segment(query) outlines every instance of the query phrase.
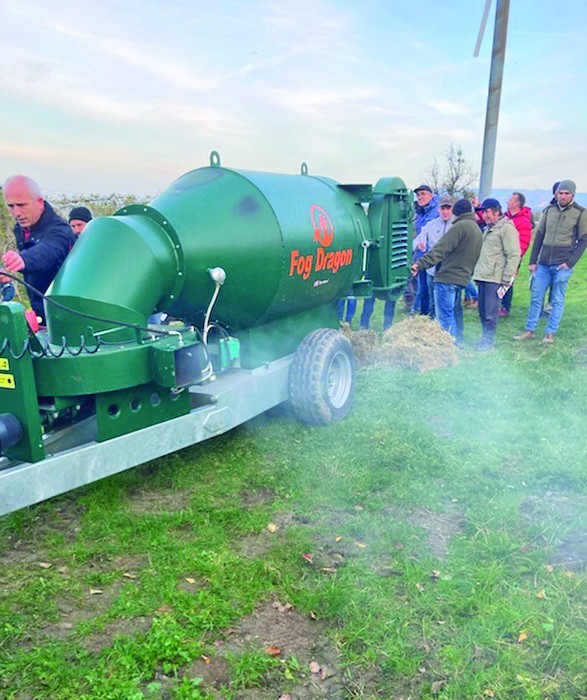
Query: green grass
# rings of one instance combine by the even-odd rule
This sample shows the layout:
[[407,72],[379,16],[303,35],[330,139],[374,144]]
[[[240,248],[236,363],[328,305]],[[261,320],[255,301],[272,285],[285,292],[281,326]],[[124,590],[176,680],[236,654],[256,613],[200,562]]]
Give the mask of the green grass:
[[[0,520],[0,698],[269,698],[290,691],[312,698],[310,659],[331,666],[338,685],[331,697],[468,699],[476,698],[576,700],[586,696],[587,576],[569,557],[587,552],[586,439],[587,392],[586,265],[582,260],[572,279],[562,328],[552,349],[510,340],[523,327],[528,298],[526,274],[518,280],[512,316],[500,323],[497,352],[479,355],[465,351],[458,366],[425,374],[381,368],[361,371],[354,410],[344,422],[320,429],[305,427],[284,416],[261,417],[229,434]],[[312,638],[304,648],[301,637],[275,657],[267,653],[264,636],[244,635],[244,626],[269,613],[274,600],[291,603],[290,622]],[[476,314],[466,311],[466,337],[480,334]],[[223,669],[215,680],[206,675],[211,668]],[[265,529],[270,522],[280,527],[273,535]]]

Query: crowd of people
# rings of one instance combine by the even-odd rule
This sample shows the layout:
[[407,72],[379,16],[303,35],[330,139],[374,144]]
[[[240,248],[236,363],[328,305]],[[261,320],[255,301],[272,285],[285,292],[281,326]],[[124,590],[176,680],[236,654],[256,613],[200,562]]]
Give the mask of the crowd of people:
[[[488,198],[481,203],[475,198],[454,200],[452,196],[435,194],[430,186],[423,184],[415,189],[412,276],[415,286],[412,295],[404,295],[409,314],[427,314],[453,335],[458,346],[463,343],[463,304],[477,308],[481,325],[481,339],[475,346],[482,351],[493,350],[499,318],[509,316],[512,304],[515,280],[523,258],[530,248],[534,223],[533,214],[521,192],[512,192],[504,212],[498,199]],[[575,200],[576,186],[573,180],[563,180],[553,185],[553,199],[543,211],[537,226],[530,254],[531,296],[525,331],[513,338],[523,341],[536,338],[537,327],[543,311],[546,294],[550,289],[548,322],[541,342],[552,345],[563,315],[567,285],[573,269],[587,246],[587,216]],[[384,330],[391,325],[388,306],[394,306],[394,302],[386,302]],[[345,317],[339,311],[339,318],[350,323],[355,308],[349,306]],[[374,300],[370,299],[365,302],[372,314]],[[369,324],[361,321],[361,328],[368,328]]]
[[[478,307],[482,335],[477,347],[482,351],[494,348],[498,319],[510,313],[516,275],[532,241],[533,217],[522,193],[513,191],[504,213],[498,199],[487,198],[483,202],[435,194],[430,186],[423,184],[415,188],[413,257],[411,269],[415,287],[413,295],[406,295],[410,313],[429,315],[454,336],[458,345],[463,343],[463,292],[467,304]],[[66,222],[42,196],[39,186],[29,177],[18,175],[7,179],[2,189],[5,202],[11,216],[15,219],[14,234],[16,246],[3,254],[0,275],[1,301],[9,301],[15,296],[12,278],[3,273],[22,273],[29,294],[31,305],[39,323],[44,323],[43,297],[79,236],[92,219],[92,212],[85,206],[73,207]],[[514,337],[522,341],[535,339],[546,295],[550,289],[548,319],[542,343],[552,344],[563,317],[566,289],[574,268],[587,246],[587,216],[584,208],[575,202],[576,186],[574,181],[567,179],[554,184],[552,201],[543,211],[537,226],[530,254],[531,296],[524,332]],[[356,309],[356,299],[341,299],[339,303],[339,319],[351,323]],[[368,330],[375,303],[375,297],[364,300],[360,328]],[[386,300],[384,308],[383,330],[387,330],[394,321],[395,301]]]

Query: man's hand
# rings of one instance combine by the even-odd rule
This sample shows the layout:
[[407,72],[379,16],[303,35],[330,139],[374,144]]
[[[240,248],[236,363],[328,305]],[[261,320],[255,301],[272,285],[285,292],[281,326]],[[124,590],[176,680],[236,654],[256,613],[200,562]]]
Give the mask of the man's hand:
[[559,269],[557,270],[563,269],[567,270],[570,269],[567,263],[562,263],[564,264],[559,265],[557,269]]
[[14,273],[23,270],[25,267],[25,263],[22,257],[15,251],[9,250],[2,257],[4,269],[8,272]]
[[420,269],[417,263],[413,263],[411,267],[411,271],[412,277],[418,276],[417,275]]
[[11,278],[1,274],[1,270],[0,272],[0,284],[4,284],[9,282],[12,281]]
[[535,264],[530,264],[529,266],[529,270],[531,274],[534,274],[537,268],[537,265]]

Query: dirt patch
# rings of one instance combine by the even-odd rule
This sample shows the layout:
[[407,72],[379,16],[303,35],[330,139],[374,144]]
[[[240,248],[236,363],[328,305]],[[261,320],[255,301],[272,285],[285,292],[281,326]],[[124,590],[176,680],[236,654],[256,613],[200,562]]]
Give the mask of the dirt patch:
[[248,508],[253,507],[257,507],[269,504],[275,500],[275,493],[271,490],[267,488],[261,488],[254,491],[245,488],[241,494],[242,505]]
[[444,511],[438,512],[425,508],[420,508],[413,510],[408,510],[397,508],[388,508],[384,511],[395,519],[409,523],[425,531],[426,544],[430,552],[439,559],[443,559],[448,556],[450,544],[457,536],[463,532],[466,522],[464,511],[457,503],[449,502],[444,505]]
[[463,530],[466,522],[463,510],[456,503],[448,503],[444,512],[435,512],[425,508],[416,509],[407,515],[407,521],[425,530],[427,545],[434,556],[443,559],[447,557],[450,544]]
[[140,634],[145,634],[150,628],[152,623],[152,619],[147,617],[136,617],[138,618],[120,619],[107,623],[102,630],[91,635],[80,641],[82,645],[88,652],[98,653],[107,647],[111,645],[115,637],[120,636],[134,637]]
[[551,565],[562,567],[570,571],[583,572],[587,570],[587,534],[584,530],[576,531],[571,533],[563,539],[559,541],[556,551],[552,554],[549,561]]
[[292,700],[309,700],[326,698],[336,700],[349,697],[339,660],[338,654],[332,644],[325,636],[325,625],[278,602],[261,604],[253,614],[241,620],[237,626],[225,632],[225,641],[217,641],[218,654],[207,662],[199,659],[184,671],[187,676],[203,678],[202,689],[218,693],[222,687],[230,684],[230,658],[252,650],[260,650],[264,652],[271,647],[279,651],[278,657],[284,662],[284,670],[289,660],[295,659],[297,669],[295,680],[273,679],[261,689],[242,689],[238,695],[239,699],[272,700],[287,692]]
[[191,495],[189,491],[163,490],[156,489],[140,488],[127,497],[126,507],[131,513],[141,515],[163,515],[171,512],[184,511],[189,507]]
[[272,517],[271,522],[267,522],[267,527],[258,533],[251,533],[234,542],[234,547],[237,553],[250,558],[257,558],[266,555],[275,544],[276,541],[285,530],[293,524],[299,522],[299,518],[292,512],[277,513]]
[[[554,491],[546,491],[543,495],[530,497],[521,503],[519,511],[521,516],[533,524],[540,526],[541,530],[537,537],[544,546],[555,546],[549,560],[550,565],[561,567],[573,571],[581,572],[587,570],[587,529],[585,525],[585,514],[587,510],[587,497],[580,495]],[[549,532],[554,533],[549,536]]]

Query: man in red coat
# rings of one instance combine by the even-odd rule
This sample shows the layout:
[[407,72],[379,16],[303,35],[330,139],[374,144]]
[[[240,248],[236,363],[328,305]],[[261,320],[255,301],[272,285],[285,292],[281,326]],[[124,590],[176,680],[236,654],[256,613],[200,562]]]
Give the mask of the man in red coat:
[[[533,217],[531,209],[525,205],[525,196],[521,193],[517,192],[513,192],[507,203],[506,217],[511,220],[517,230],[519,239],[522,258],[529,247],[531,241],[533,222]],[[510,313],[513,296],[513,283],[505,295],[502,300],[502,307],[499,313],[500,316],[506,316]]]

